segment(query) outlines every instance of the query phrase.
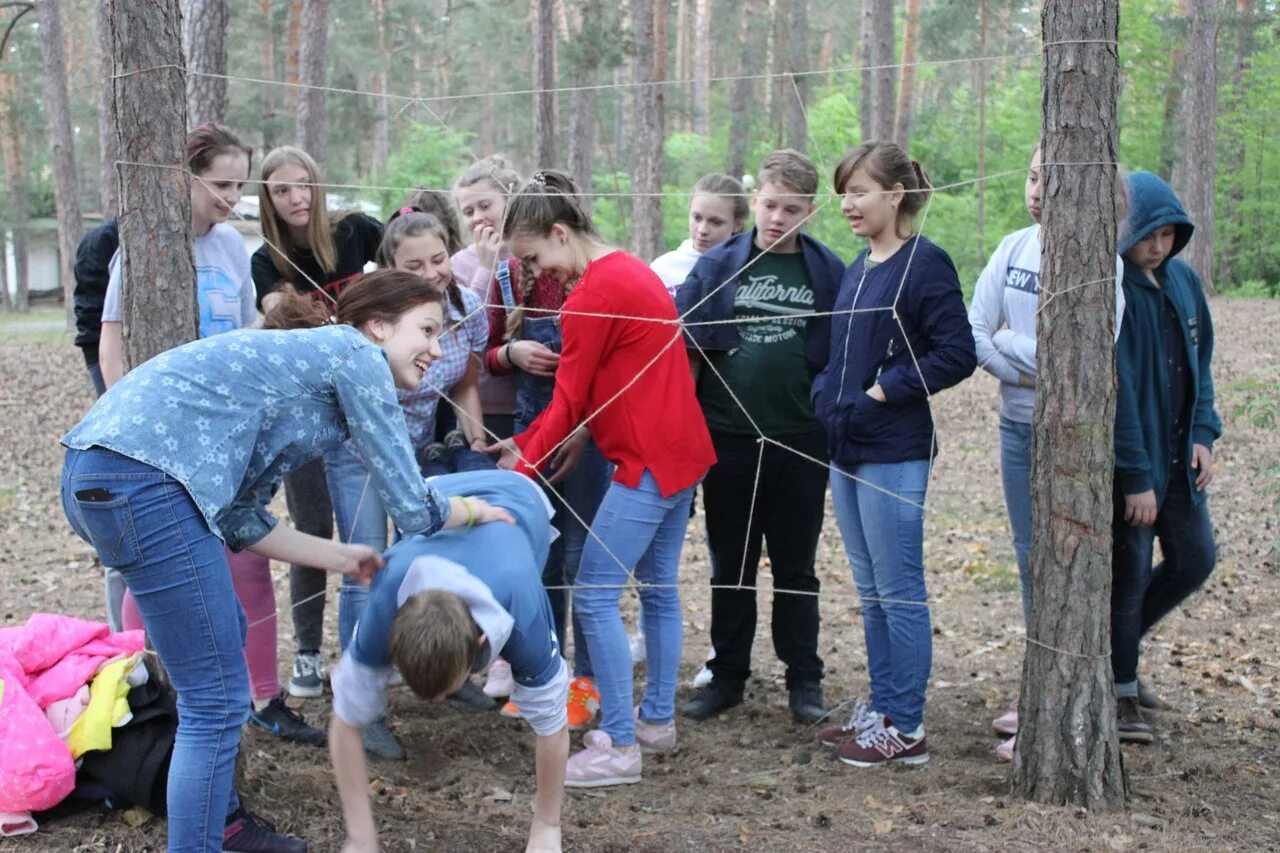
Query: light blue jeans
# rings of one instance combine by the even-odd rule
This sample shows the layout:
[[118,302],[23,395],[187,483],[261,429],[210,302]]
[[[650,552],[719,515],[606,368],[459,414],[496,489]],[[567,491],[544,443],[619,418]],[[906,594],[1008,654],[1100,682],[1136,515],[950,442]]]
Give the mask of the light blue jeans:
[[77,534],[93,545],[104,565],[119,572],[134,598],[146,630],[176,690],[179,722],[169,771],[167,793],[169,851],[220,851],[225,818],[239,806],[233,782],[241,729],[250,705],[250,688],[244,657],[246,619],[235,593],[223,543],[212,531],[185,488],[164,472],[114,452],[97,448],[67,451],[60,485],[64,511]]
[[[362,460],[344,445],[325,453],[324,466],[340,542],[367,545],[381,551],[386,550],[388,519],[371,476]],[[368,597],[368,588],[343,575],[339,599],[339,647],[344,652],[351,639]]]
[[1032,452],[1032,424],[1019,423],[1002,416],[999,424],[1001,460],[1001,474],[1006,505],[1012,531],[1015,554],[1018,567],[1025,626],[1030,624],[1032,597],[1032,580],[1030,570],[1030,556],[1032,537],[1032,509],[1031,486]]
[[682,622],[677,579],[694,486],[663,498],[652,475],[646,471],[636,489],[612,481],[591,525],[596,535],[587,537],[577,575],[573,599],[589,651],[602,706],[602,727],[616,747],[635,744],[632,663],[627,635],[619,610],[620,594],[631,570],[640,584],[647,662],[647,681],[639,717],[648,723],[663,724],[673,721],[682,639]]
[[847,472],[860,479],[852,480],[833,466],[830,480],[836,516],[861,602],[873,709],[889,717],[900,731],[913,732],[923,721],[927,684],[931,669],[931,629],[923,562],[923,504],[928,484],[929,462],[925,459],[896,463],[862,463]]

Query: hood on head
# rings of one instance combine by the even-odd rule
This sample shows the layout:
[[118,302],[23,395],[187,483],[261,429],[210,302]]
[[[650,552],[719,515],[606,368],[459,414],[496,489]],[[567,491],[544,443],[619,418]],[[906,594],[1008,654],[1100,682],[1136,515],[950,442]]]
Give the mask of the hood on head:
[[1166,225],[1174,225],[1176,235],[1168,258],[1174,258],[1186,245],[1194,232],[1194,224],[1174,192],[1165,181],[1151,172],[1141,171],[1129,174],[1126,180],[1129,197],[1129,214],[1119,233],[1117,253],[1124,256],[1139,242],[1153,231]]

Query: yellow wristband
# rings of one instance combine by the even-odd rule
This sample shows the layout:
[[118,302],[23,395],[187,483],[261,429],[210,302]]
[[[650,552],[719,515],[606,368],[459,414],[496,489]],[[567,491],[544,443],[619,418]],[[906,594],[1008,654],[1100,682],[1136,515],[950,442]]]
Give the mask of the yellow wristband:
[[467,513],[467,519],[464,524],[465,527],[472,527],[475,522],[475,513],[468,499],[464,498],[460,498],[461,501]]

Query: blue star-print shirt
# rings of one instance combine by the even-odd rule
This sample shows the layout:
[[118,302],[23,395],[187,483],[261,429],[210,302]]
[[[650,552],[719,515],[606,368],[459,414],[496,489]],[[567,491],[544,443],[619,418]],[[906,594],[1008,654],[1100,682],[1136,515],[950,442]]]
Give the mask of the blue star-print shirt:
[[211,527],[232,549],[240,550],[266,536],[277,522],[265,509],[285,474],[350,438],[352,449],[366,462],[379,498],[396,525],[406,533],[433,533],[441,528],[449,516],[449,501],[421,477],[409,442],[405,420],[384,352],[351,326],[341,325],[305,330],[283,331],[240,330],[205,338],[162,353],[129,372],[99,400],[83,420],[62,439],[64,446],[79,449],[101,446],[164,471],[185,486]]

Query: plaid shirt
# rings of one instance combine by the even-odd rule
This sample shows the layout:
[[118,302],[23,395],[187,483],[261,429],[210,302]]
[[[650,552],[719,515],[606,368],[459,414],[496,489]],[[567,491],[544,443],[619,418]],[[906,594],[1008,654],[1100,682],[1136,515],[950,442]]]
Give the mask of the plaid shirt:
[[418,389],[410,392],[399,391],[398,396],[405,415],[411,442],[418,451],[434,439],[436,411],[442,396],[450,394],[457,383],[464,377],[472,353],[482,357],[485,350],[489,331],[489,321],[479,296],[468,288],[458,287],[466,313],[460,314],[447,297],[446,301],[449,311],[446,327],[439,340],[443,355],[431,364]]

